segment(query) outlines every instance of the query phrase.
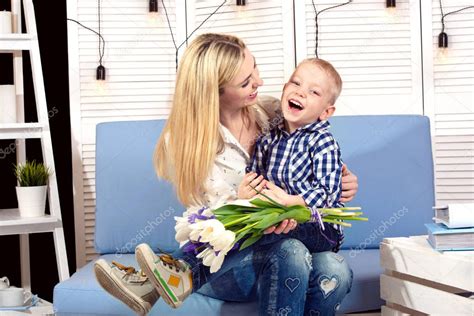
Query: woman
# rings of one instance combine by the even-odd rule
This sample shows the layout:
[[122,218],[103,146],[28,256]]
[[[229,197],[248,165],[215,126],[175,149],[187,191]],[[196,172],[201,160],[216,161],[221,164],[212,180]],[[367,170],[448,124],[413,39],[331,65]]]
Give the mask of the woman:
[[[177,77],[172,110],[155,152],[155,164],[158,175],[171,181],[175,186],[178,197],[183,204],[189,206],[185,216],[194,213],[203,206],[212,207],[236,199],[238,187],[244,176],[244,171],[255,141],[260,134],[278,121],[277,103],[258,104],[257,91],[262,84],[254,57],[242,41],[234,36],[215,34],[204,34],[196,38],[186,50],[181,61]],[[352,279],[352,272],[342,257],[332,252],[311,253],[298,239],[276,238],[264,239],[251,247],[228,254],[220,270],[212,274],[192,255],[178,251],[172,257],[168,255],[155,255],[147,245],[137,247],[137,259],[149,279],[133,282],[141,277],[134,271],[115,266],[111,267],[103,261],[97,261],[95,268],[97,278],[104,288],[139,313],[146,313],[158,297],[150,285],[149,280],[169,305],[177,308],[190,293],[198,291],[202,294],[229,301],[241,301],[258,300],[260,315],[292,314],[297,315],[316,313],[327,315],[334,314],[343,298],[349,292]],[[357,190],[357,178],[344,169],[342,202],[351,200]],[[278,226],[267,229],[268,234],[287,234],[296,228],[296,220],[286,220]],[[261,177],[255,179],[253,185],[258,187],[263,181]]]

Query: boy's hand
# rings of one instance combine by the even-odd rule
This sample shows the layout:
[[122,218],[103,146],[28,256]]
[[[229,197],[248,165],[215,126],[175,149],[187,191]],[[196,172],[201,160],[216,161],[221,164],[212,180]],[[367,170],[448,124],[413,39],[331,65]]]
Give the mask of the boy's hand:
[[251,199],[259,193],[256,191],[261,191],[265,186],[267,181],[263,177],[262,175],[258,176],[255,172],[250,172],[245,175],[238,189],[238,199]]
[[[281,204],[285,206],[296,205],[301,205],[306,206],[306,204],[304,200],[301,196],[297,195],[291,195],[287,193],[281,188],[275,185],[273,182],[267,181],[266,185],[266,189],[265,189],[261,192],[263,193],[272,199]],[[262,199],[266,199],[263,197],[262,195]]]
[[[266,188],[261,192],[277,202],[285,206],[287,206],[290,198],[290,195],[283,190],[272,182],[271,181],[267,181],[266,186]],[[265,196],[261,196],[261,198],[265,200]]]
[[350,171],[345,164],[344,164],[342,168],[342,190],[341,197],[339,201],[342,203],[348,202],[352,200],[355,196],[358,189],[358,181],[357,176]]

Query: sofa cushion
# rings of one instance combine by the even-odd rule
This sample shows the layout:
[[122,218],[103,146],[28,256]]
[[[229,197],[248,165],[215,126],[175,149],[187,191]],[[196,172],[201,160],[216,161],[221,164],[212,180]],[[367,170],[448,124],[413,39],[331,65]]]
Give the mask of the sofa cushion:
[[[54,289],[54,308],[58,315],[80,315],[84,314],[93,315],[135,315],[127,306],[105,292],[96,281],[93,271],[93,261],[75,272],[69,279],[58,284]],[[380,308],[383,303],[380,299],[379,286],[379,276],[382,270],[379,261],[379,249],[368,249],[357,254],[351,253],[348,249],[339,253],[344,256],[353,270],[354,277],[351,291],[344,300],[339,311],[340,313],[362,311]],[[187,298],[179,309],[171,309],[161,298],[152,309],[149,315],[216,316],[238,315],[257,316],[257,302],[239,303],[225,302],[196,293]],[[115,260],[127,265],[138,267],[133,254],[127,254],[121,255],[110,254],[100,257],[109,262]]]
[[357,251],[369,248],[377,248],[384,237],[390,237],[426,234],[424,223],[430,222],[433,215],[432,207],[434,203],[434,180],[429,121],[427,117],[416,115],[378,115],[376,116],[340,116],[331,118],[331,130],[340,145],[343,160],[358,177],[359,189],[354,200],[346,205],[362,206],[365,215],[370,218],[368,222],[357,222],[352,227],[345,230],[345,238],[343,249],[353,248]]
[[[95,278],[93,271],[93,262],[90,262],[75,273],[67,280],[56,285],[54,289],[53,299],[56,315],[80,315],[84,314],[91,315],[136,315],[127,306],[116,299],[103,290]],[[247,316],[256,315],[256,305],[254,302],[248,303],[228,303],[196,293],[186,299],[182,306],[178,309],[173,309],[167,305],[160,299],[155,305],[149,315],[183,315],[207,316],[230,315],[245,315]],[[100,257],[109,262],[115,260],[127,265],[138,267],[133,254],[127,254],[121,255],[110,254]]]

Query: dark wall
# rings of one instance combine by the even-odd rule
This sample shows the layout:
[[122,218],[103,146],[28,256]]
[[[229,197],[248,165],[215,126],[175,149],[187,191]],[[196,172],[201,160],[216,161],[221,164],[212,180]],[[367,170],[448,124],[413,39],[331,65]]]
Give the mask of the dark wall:
[[[67,25],[66,18],[66,1],[38,1],[34,1],[46,95],[47,99],[56,171],[67,249],[69,268],[71,273],[75,271],[74,214],[73,209],[71,143],[68,79]],[[32,292],[47,300],[52,301],[53,286],[58,283],[58,277],[52,233],[30,234],[31,278]],[[12,165],[15,161],[15,140],[0,140],[0,209],[17,207],[15,188],[16,182],[12,170]],[[0,236],[0,277],[7,276],[13,285],[21,287],[19,251],[19,235]],[[27,122],[37,121],[29,55],[24,52],[23,67],[25,90],[25,118]],[[0,84],[13,84],[12,54],[0,54]],[[42,160],[41,148],[39,140],[27,140],[27,160]],[[10,1],[1,1],[0,10],[10,10]]]

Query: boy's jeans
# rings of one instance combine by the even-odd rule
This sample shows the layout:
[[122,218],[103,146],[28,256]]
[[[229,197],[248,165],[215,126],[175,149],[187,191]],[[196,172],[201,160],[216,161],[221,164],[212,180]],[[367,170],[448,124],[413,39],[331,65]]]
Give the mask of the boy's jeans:
[[[321,234],[314,234],[315,224],[302,224],[289,234],[271,234],[267,235],[254,245],[241,251],[233,251],[227,255],[220,270],[210,275],[209,268],[204,266],[191,254],[183,253],[179,250],[173,254],[174,257],[183,259],[191,265],[193,273],[193,290],[208,296],[227,301],[253,301],[258,300],[259,308],[259,315],[334,315],[339,307],[342,300],[349,291],[352,283],[352,271],[342,256],[327,250],[333,247]],[[324,234],[331,239],[335,239],[336,230],[326,229]]]

